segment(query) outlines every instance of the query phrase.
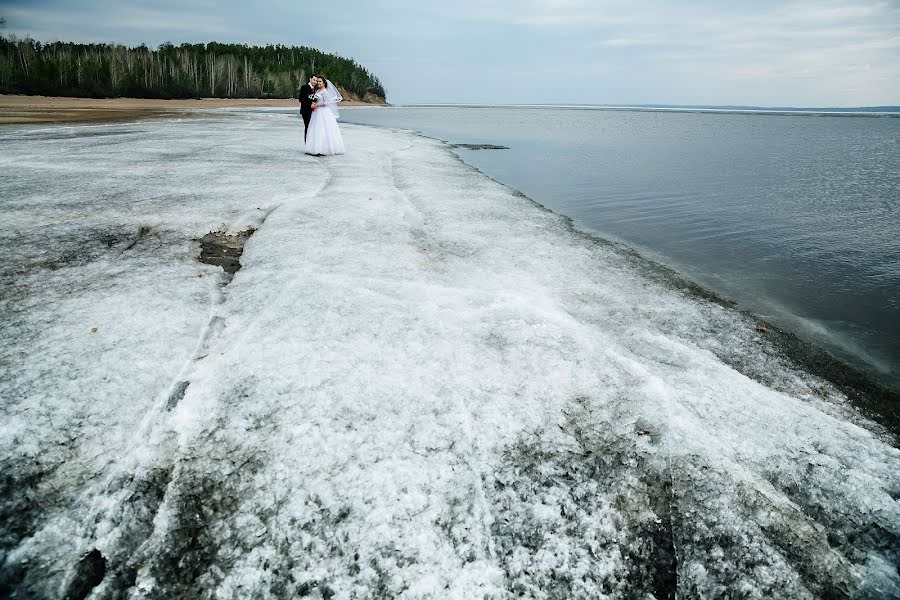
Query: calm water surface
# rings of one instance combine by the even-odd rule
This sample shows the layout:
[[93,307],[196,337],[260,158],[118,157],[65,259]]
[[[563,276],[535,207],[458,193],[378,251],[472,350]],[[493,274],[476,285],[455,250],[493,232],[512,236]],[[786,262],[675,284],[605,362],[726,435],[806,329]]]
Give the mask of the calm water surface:
[[458,151],[465,160],[553,210],[573,218],[579,227],[626,243],[757,314],[826,347],[841,358],[862,367],[895,388],[900,381],[896,366],[900,363],[900,118],[887,117],[588,110],[580,109],[401,107],[397,108],[355,108],[341,112],[345,121],[416,130],[454,143],[491,143],[509,146],[509,150]]

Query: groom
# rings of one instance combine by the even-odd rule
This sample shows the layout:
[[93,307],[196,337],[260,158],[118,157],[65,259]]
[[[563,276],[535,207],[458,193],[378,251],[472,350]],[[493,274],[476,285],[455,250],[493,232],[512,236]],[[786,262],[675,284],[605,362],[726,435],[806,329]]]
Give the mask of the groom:
[[301,107],[300,112],[304,122],[304,140],[306,140],[309,123],[315,102],[309,96],[315,93],[317,85],[317,78],[314,76],[310,76],[308,83],[300,87],[299,94],[299,99]]

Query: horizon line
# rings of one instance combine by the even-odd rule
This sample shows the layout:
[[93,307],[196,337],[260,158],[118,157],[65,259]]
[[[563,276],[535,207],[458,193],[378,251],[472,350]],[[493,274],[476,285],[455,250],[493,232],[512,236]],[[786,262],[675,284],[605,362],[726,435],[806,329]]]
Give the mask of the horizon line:
[[842,112],[851,111],[867,111],[900,112],[900,104],[869,105],[857,106],[792,106],[786,105],[778,106],[731,104],[683,104],[661,103],[587,103],[581,102],[544,104],[538,103],[492,103],[488,102],[478,103],[467,102],[463,103],[451,102],[402,102],[390,105],[397,107],[421,107],[434,106],[457,107],[498,107],[519,108],[538,107],[545,108],[549,107],[568,108],[646,108],[665,109],[750,110],[779,111],[814,111],[819,112],[838,111]]

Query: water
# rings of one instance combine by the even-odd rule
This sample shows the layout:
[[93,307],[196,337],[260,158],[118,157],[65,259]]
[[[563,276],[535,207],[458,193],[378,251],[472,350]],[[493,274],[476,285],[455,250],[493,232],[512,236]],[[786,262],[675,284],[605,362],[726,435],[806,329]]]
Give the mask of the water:
[[345,121],[414,130],[455,143],[493,143],[511,147],[503,151],[458,150],[462,158],[495,178],[518,189],[549,208],[572,218],[579,227],[634,247],[767,320],[828,348],[833,354],[869,372],[893,388],[900,384],[896,365],[900,363],[900,117],[847,116],[527,108],[403,107],[346,110]]

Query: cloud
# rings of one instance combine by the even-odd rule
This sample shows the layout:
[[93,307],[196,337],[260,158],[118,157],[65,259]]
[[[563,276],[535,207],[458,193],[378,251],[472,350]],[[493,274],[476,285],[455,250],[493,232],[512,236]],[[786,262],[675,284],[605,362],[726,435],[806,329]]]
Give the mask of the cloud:
[[640,46],[657,46],[663,43],[661,38],[656,34],[638,34],[630,36],[611,37],[591,44],[596,47],[625,48]]
[[[536,90],[533,82],[562,77],[578,83],[564,87],[584,95],[564,100],[586,102],[733,103],[815,105],[900,104],[900,3],[893,0],[759,0],[754,3],[725,3],[712,0],[688,0],[675,4],[661,0],[459,0],[453,3],[423,3],[417,0],[343,0],[340,4],[277,0],[258,0],[252,4],[237,0],[141,0],[125,5],[108,0],[81,0],[77,8],[63,0],[0,0],[0,14],[9,17],[10,31],[65,39],[157,44],[163,41],[220,41],[308,45],[350,56],[372,67],[398,102],[430,101],[527,102],[555,100]],[[458,85],[460,80],[484,82],[471,88]]]
[[46,8],[26,7],[15,4],[0,4],[0,13],[9,19],[11,33],[37,35],[36,29],[27,24],[40,24],[37,31],[48,32],[53,31],[57,34],[51,37],[62,39],[84,39],[86,31],[102,31],[128,35],[123,30],[146,32],[186,32],[210,34],[220,34],[233,32],[222,15],[197,10],[210,7],[206,1],[186,1],[168,10],[99,2],[81,7],[77,10],[65,10],[50,4]]
[[110,27],[139,30],[160,31],[202,31],[206,33],[225,33],[234,31],[226,23],[224,18],[212,15],[180,12],[170,12],[155,10],[123,7],[118,13],[110,17],[107,23]]

